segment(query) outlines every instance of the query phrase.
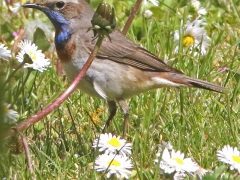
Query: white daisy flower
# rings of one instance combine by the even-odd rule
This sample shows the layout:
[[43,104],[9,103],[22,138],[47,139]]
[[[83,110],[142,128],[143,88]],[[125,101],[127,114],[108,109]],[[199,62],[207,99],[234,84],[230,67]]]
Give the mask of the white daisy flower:
[[199,166],[199,169],[193,174],[196,174],[199,178],[201,180],[208,172],[212,172],[210,171],[205,169]]
[[3,106],[3,111],[4,115],[3,122],[6,123],[12,124],[17,122],[17,120],[16,120],[19,116],[18,112],[15,111],[11,109],[9,109],[10,105],[11,104],[8,104],[4,103]]
[[181,180],[185,179],[186,175],[185,173],[181,172],[176,172],[173,177],[174,180]]
[[[206,30],[202,27],[200,26],[203,26],[208,25],[202,20],[198,20],[198,19],[192,22],[188,21],[184,30],[183,35],[183,42],[182,42],[184,47],[190,47],[190,49],[196,48],[202,53],[200,54],[205,54],[207,53],[207,49],[209,45],[210,41],[210,39],[207,35]],[[177,29],[174,34],[174,42],[177,43],[179,42],[180,38],[179,32]],[[175,50],[175,53],[178,52],[178,45]]]
[[167,148],[168,150],[172,150],[173,148],[173,147],[170,142],[167,142],[163,141],[162,144],[159,144],[159,148]]
[[165,54],[163,60],[165,63],[169,63],[174,61],[176,59],[174,58],[169,59],[169,55]]
[[22,0],[21,2],[14,3],[12,8],[11,6],[10,9],[14,14],[18,13],[20,9],[22,4],[26,3],[26,0]]
[[11,51],[6,48],[8,47],[5,47],[5,45],[1,43],[0,44],[0,59],[7,61],[10,56],[11,58]]
[[13,7],[10,7],[10,9],[14,14],[18,13],[21,7],[21,3],[19,2],[15,3],[14,2]]
[[106,151],[104,152],[107,154],[112,153],[116,154],[118,152],[122,155],[132,154],[131,153],[131,149],[132,145],[131,143],[127,143],[126,140],[122,139],[120,139],[119,135],[118,137],[110,133],[106,133],[104,134],[100,134],[100,135],[99,139],[95,139],[93,143],[93,147],[96,148],[98,147],[100,152]]
[[181,177],[184,172],[192,174],[195,172],[199,169],[199,165],[191,160],[191,158],[184,158],[184,154],[179,151],[176,151],[172,150],[171,153],[171,155],[166,147],[161,155],[159,152],[157,155],[157,159],[154,161],[157,162],[159,161],[159,157],[163,157],[162,158],[160,162],[160,168],[164,170],[164,172],[170,174],[176,172],[181,174]]
[[195,10],[199,15],[206,15],[207,13],[206,9],[202,7],[200,2],[197,0],[192,0],[191,3],[191,4]]
[[143,4],[146,5],[149,3],[147,2],[151,2],[154,6],[158,6],[158,0],[144,0]]
[[240,174],[240,152],[235,146],[234,148],[229,146],[230,145],[225,145],[222,150],[218,150],[217,153],[218,159],[221,161],[230,165],[230,169],[233,170],[233,169],[237,169]]
[[26,54],[31,58],[32,62],[30,63],[25,63],[24,68],[31,68],[38,71],[42,72],[47,69],[46,68],[50,66],[50,64],[49,59],[46,59],[44,54],[43,54],[41,50],[38,50],[38,47],[33,43],[29,40],[25,40],[20,42],[19,46],[21,49],[17,56],[18,61],[21,63],[24,61],[24,55]]
[[159,143],[157,146],[158,150],[157,148],[158,151],[157,156],[160,156],[165,148],[169,150],[172,150],[173,147],[170,142],[168,142],[162,141],[160,145]]
[[2,5],[3,7],[7,7],[7,5],[5,1],[2,1]]
[[115,174],[117,178],[117,179],[124,178],[128,179],[131,175],[131,171],[129,169],[133,168],[133,165],[130,159],[129,159],[125,156],[110,154],[103,154],[101,155],[100,155],[96,158],[95,163],[94,169],[97,171],[105,171],[107,172],[106,177],[108,178],[113,174]]
[[148,10],[146,10],[143,15],[144,15],[145,18],[149,18],[153,15],[152,11]]

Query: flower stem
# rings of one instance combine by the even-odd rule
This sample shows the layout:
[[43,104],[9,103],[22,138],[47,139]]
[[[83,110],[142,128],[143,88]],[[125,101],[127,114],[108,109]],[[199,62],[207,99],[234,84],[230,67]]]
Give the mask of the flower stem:
[[5,87],[5,86],[10,80],[13,76],[25,63],[24,61],[11,73],[3,84],[3,87]]

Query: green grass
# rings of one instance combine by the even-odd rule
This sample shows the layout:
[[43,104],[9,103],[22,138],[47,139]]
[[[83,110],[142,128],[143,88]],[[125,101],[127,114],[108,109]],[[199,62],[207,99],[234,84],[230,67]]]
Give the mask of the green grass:
[[[164,88],[144,93],[134,97],[128,101],[131,108],[127,141],[133,143],[132,154],[134,169],[137,173],[132,179],[159,179],[164,178],[158,174],[160,171],[154,162],[157,151],[157,145],[164,141],[170,142],[175,150],[179,150],[187,156],[192,158],[203,168],[212,170],[208,178],[218,179],[222,173],[224,179],[240,179],[236,171],[231,171],[217,159],[216,151],[227,145],[240,148],[239,143],[239,111],[240,107],[239,80],[239,39],[240,33],[239,29],[240,23],[239,14],[240,6],[239,2],[212,1],[201,4],[209,11],[205,17],[207,24],[206,29],[208,35],[211,39],[211,44],[206,55],[199,55],[195,56],[190,52],[173,53],[175,46],[173,39],[174,31],[179,29],[181,19],[186,20],[189,14],[196,18],[196,13],[191,12],[185,5],[190,3],[168,1],[171,9],[161,3],[158,7],[150,7],[154,14],[151,19],[144,19],[142,14],[147,7],[143,7],[136,17],[127,36],[162,59],[166,54],[175,59],[167,63],[182,71],[187,75],[205,80],[227,87],[228,91],[224,93],[216,93],[205,90],[184,88],[180,89],[172,88]],[[34,173],[30,174],[27,168],[25,154],[14,155],[9,152],[7,142],[1,142],[0,171],[0,179],[30,179],[34,177],[38,179],[105,179],[104,175],[91,169],[91,164],[99,153],[92,148],[93,140],[99,136],[108,116],[107,103],[103,100],[92,98],[76,90],[62,105],[49,115],[23,133],[28,141]],[[57,96],[67,88],[69,82],[65,76],[58,76],[55,67],[57,57],[55,52],[46,54],[52,60],[52,68],[42,73],[33,71],[27,77],[28,71],[24,69],[20,69],[7,85],[7,90],[3,92],[2,99],[15,106],[11,107],[20,114],[19,122],[30,117],[52,102]],[[32,14],[50,24],[43,13],[36,11],[31,13],[27,10],[21,10],[16,16],[6,9],[10,6],[0,6],[1,20],[1,41],[7,44],[10,50],[13,39],[10,33],[34,18]],[[126,19],[133,1],[114,2],[118,19],[118,25],[122,28]],[[118,110],[109,131],[118,135],[122,134],[123,119],[122,112]],[[18,63],[15,57],[8,62],[0,61],[2,67],[1,80],[5,80],[7,73],[11,73]],[[92,119],[92,114],[97,112],[97,108],[103,108],[100,118],[100,122],[95,126]],[[228,66],[229,71],[221,72],[217,68]],[[5,14],[12,18],[13,25],[8,19],[3,18]],[[185,9],[185,13],[179,14],[180,8]],[[53,36],[49,41],[53,42]]]

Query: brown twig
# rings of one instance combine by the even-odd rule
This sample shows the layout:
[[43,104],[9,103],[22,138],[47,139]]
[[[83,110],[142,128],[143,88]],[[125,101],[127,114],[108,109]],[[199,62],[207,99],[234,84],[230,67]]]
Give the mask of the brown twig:
[[99,36],[95,46],[88,59],[77,76],[67,89],[53,102],[48,106],[41,111],[30,118],[18,124],[13,128],[12,128],[1,134],[0,139],[6,139],[15,135],[19,132],[22,132],[32,125],[48,115],[51,112],[55,109],[60,106],[60,105],[76,88],[78,84],[81,80],[90,66],[98,51],[101,45],[102,41],[104,37],[103,36]]
[[28,169],[29,169],[30,173],[33,173],[32,165],[31,164],[31,160],[30,153],[27,141],[25,137],[20,133],[22,140],[22,141],[24,148],[26,156]]
[[130,26],[131,25],[134,18],[142,2],[142,0],[137,0],[137,1],[133,8],[132,7],[132,11],[124,27],[122,31],[122,32],[125,36],[128,30],[129,30]]

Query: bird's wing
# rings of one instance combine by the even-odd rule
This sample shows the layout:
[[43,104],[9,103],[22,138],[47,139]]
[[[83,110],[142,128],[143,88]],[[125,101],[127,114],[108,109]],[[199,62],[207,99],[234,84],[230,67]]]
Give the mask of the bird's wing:
[[[138,45],[134,43],[120,32],[119,30],[115,30],[111,35],[110,33],[111,41],[107,38],[105,38],[103,42],[97,55],[97,58],[102,59],[106,59],[106,58],[116,62],[132,66],[140,69],[146,71],[167,72],[172,72],[184,74],[181,71],[177,70],[166,64],[161,60],[151,53]],[[87,49],[91,50],[93,49],[93,45],[87,45]]]

